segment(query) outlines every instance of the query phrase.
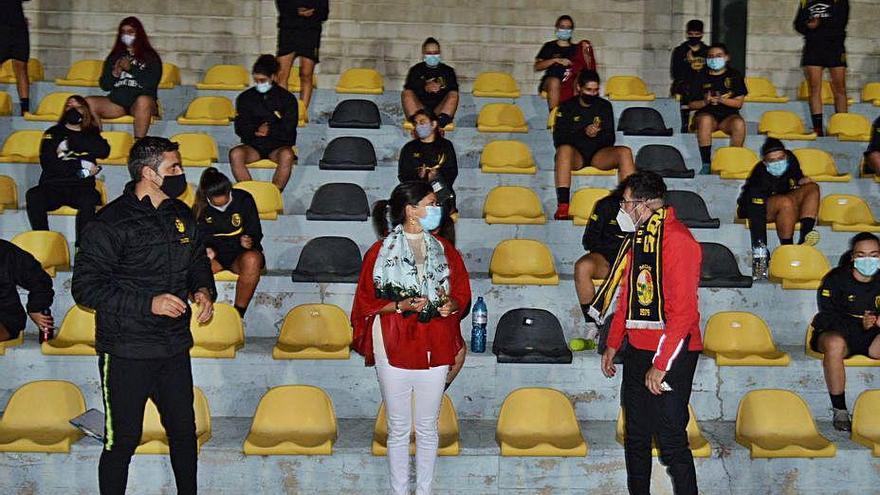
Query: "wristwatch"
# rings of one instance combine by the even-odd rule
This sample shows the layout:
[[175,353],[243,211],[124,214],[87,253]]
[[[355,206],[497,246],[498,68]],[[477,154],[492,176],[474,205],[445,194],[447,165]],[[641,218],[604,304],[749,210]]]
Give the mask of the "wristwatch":
[[400,307],[400,301],[395,301],[395,312],[399,314],[402,313],[402,309]]

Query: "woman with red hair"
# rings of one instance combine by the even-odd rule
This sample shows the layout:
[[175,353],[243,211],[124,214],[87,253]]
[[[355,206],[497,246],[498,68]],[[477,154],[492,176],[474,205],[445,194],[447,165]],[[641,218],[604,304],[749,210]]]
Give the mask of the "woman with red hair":
[[100,83],[101,88],[110,93],[106,96],[91,96],[86,98],[96,120],[107,118],[111,119],[129,115],[134,116],[134,135],[136,139],[146,135],[153,116],[158,114],[157,99],[157,90],[162,74],[162,63],[160,57],[151,45],[141,22],[135,17],[127,17],[120,22],[116,41],[104,63]]

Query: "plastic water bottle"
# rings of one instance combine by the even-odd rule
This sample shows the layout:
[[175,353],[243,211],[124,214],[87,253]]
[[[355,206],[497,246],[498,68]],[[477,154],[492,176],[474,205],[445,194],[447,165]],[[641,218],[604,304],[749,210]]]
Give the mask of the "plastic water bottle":
[[[54,327],[50,326],[42,327],[42,325],[39,329],[39,342],[43,343],[48,341],[54,339]],[[46,309],[40,312],[46,316],[51,316],[51,309]]]
[[471,351],[477,353],[482,353],[486,351],[487,329],[487,307],[482,297],[478,297],[477,302],[473,305],[472,312],[472,323],[471,346]]
[[753,249],[752,257],[753,275],[754,280],[768,280],[768,251],[766,246],[763,241],[759,241],[757,245]]

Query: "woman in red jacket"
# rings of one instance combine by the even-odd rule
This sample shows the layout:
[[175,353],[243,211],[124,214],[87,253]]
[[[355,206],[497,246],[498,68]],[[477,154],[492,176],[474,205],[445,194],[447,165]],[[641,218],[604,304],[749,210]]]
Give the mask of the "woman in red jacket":
[[390,200],[377,201],[372,215],[380,238],[366,253],[352,308],[353,348],[365,357],[366,366],[375,365],[382,395],[386,405],[388,434],[387,444],[391,491],[395,495],[408,494],[410,430],[415,423],[417,494],[430,494],[439,439],[437,425],[443,392],[463,364],[464,345],[459,322],[471,299],[469,276],[460,255],[448,241],[430,233],[438,228],[443,213],[431,188],[426,182],[413,181],[400,183],[393,191]]

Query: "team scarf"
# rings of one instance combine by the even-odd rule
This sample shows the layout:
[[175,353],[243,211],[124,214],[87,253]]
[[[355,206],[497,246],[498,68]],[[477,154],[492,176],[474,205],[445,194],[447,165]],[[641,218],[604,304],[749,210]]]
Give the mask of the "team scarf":
[[589,313],[601,326],[609,315],[613,314],[619,294],[620,282],[627,270],[628,260],[627,253],[632,249],[632,266],[630,273],[626,320],[626,327],[633,329],[654,329],[661,330],[665,328],[665,316],[662,295],[662,239],[667,210],[661,207],[634,233],[625,238],[612,265],[609,275],[596,294],[589,309]]
[[426,322],[439,314],[438,309],[448,302],[450,271],[442,244],[428,232],[422,232],[426,249],[423,276],[419,275],[414,255],[401,225],[397,225],[384,239],[373,269],[373,280],[377,298],[394,301],[399,301],[414,297],[428,297],[428,302],[418,316],[419,321]]

